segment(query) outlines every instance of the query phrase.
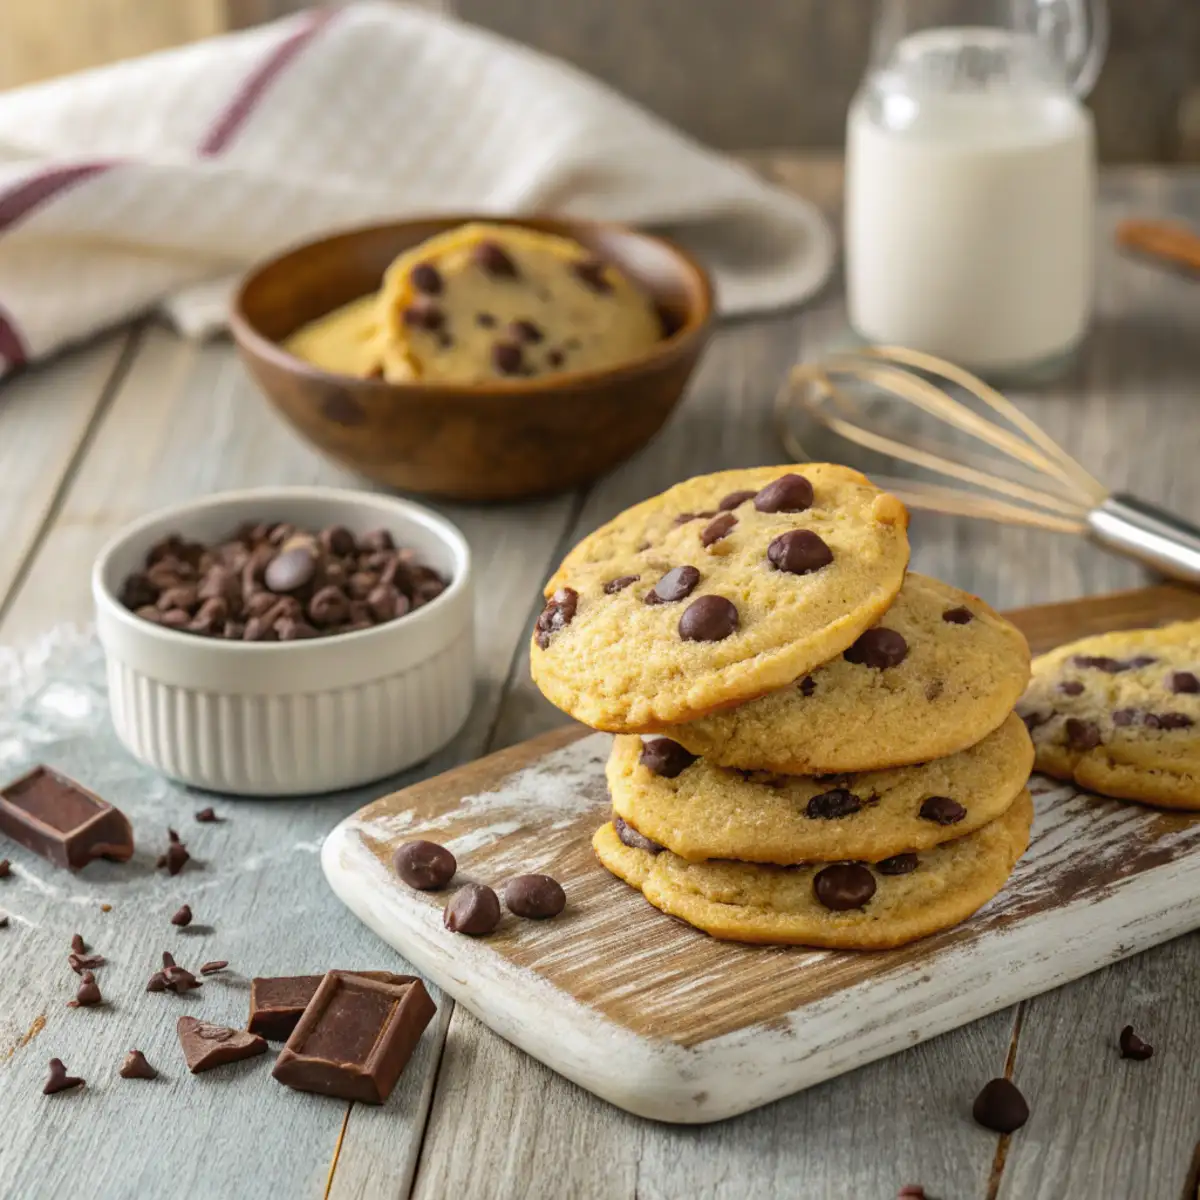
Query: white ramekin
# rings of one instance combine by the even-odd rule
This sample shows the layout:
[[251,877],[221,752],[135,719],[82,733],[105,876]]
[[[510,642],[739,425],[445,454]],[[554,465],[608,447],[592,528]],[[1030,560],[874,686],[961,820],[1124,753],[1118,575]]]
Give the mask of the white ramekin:
[[[105,651],[112,718],[119,738],[135,757],[173,778],[196,787],[242,795],[293,795],[349,788],[406,769],[445,745],[464,723],[473,699],[473,605],[470,554],[464,538],[452,524],[421,506],[386,495],[316,487],[257,489],[219,494],[164,510],[128,526],[101,551],[91,574],[98,632]],[[244,521],[290,522],[313,531],[337,523],[358,534],[385,527],[399,546],[414,548],[421,560],[452,579],[448,589],[428,605],[384,626],[331,637],[280,643],[225,641],[176,631],[137,618],[116,599],[126,576],[142,568],[147,550],[170,532],[206,542],[226,538]]]

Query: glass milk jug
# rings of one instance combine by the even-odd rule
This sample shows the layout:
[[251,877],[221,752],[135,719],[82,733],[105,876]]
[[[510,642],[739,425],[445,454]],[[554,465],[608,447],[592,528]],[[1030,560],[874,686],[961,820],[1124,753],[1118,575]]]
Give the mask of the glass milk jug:
[[869,341],[921,349],[993,378],[1016,378],[1048,372],[1069,356],[1086,331],[1091,309],[1095,159],[1092,119],[1080,101],[1096,79],[1103,56],[1108,26],[1104,0],[877,0],[871,66],[849,112],[847,137],[846,272],[850,320],[856,332]]

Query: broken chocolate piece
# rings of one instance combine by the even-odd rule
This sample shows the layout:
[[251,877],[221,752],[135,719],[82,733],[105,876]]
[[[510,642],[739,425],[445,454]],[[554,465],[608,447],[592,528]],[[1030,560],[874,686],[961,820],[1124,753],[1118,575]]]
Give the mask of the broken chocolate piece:
[[43,1094],[49,1095],[83,1086],[86,1081],[81,1077],[75,1077],[68,1075],[62,1060],[57,1058],[52,1058],[49,1062],[49,1076],[43,1088]]
[[178,927],[186,927],[191,924],[193,917],[192,911],[189,905],[183,904],[178,910],[170,919],[170,923]]
[[[254,977],[251,982],[248,1029],[265,1037],[270,1041],[286,1042],[324,979],[323,974],[286,977]],[[377,981],[392,983],[398,986],[414,982],[416,977],[385,972],[343,972],[338,974],[354,974]]]
[[149,1064],[141,1050],[134,1049],[129,1052],[119,1070],[119,1074],[122,1078],[131,1079],[156,1079],[159,1073]]
[[250,1032],[207,1023],[190,1016],[181,1016],[177,1023],[177,1032],[189,1070],[194,1074],[266,1053],[267,1043],[262,1037]]
[[201,965],[200,972],[203,975],[208,975],[216,973],[227,968],[229,964],[228,960],[211,960]]
[[76,998],[68,1003],[68,1007],[91,1007],[103,1003],[103,998],[100,989],[96,982],[94,974],[90,971],[84,971],[82,977],[82,981],[77,991]]

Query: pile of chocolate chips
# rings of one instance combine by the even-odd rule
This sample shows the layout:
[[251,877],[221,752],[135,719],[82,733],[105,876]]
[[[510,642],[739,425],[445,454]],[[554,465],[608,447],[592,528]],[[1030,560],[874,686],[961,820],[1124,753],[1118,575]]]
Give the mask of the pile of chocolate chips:
[[173,534],[149,549],[143,569],[127,577],[119,600],[141,618],[171,628],[208,637],[250,641],[285,641],[333,635],[364,629],[398,619],[432,601],[450,582],[431,568],[418,562],[414,551],[397,547],[389,531],[377,530],[357,537],[344,527],[332,526],[313,534],[288,523],[246,523],[228,540],[210,546]]

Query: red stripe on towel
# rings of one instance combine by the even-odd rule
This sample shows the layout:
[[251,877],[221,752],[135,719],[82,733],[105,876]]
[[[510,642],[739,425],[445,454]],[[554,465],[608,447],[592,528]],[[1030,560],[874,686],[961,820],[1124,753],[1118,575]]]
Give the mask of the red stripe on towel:
[[0,192],[0,233],[70,188],[117,165],[116,160],[88,162],[52,168],[38,173],[20,182],[5,192]]

